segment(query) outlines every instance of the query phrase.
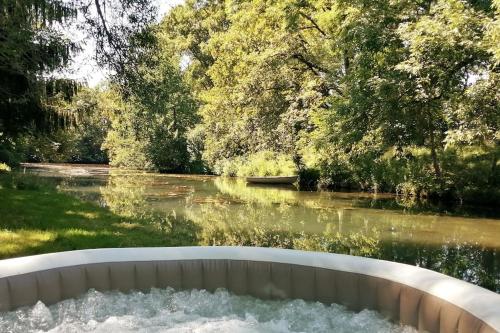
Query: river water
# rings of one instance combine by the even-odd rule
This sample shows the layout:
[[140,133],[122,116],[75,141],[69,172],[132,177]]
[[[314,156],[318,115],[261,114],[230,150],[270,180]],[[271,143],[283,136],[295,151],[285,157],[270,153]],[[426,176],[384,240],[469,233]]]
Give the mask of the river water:
[[192,232],[200,245],[238,245],[269,246],[333,252],[364,256],[411,264],[441,272],[482,286],[500,293],[500,211],[490,208],[454,206],[435,206],[405,201],[389,195],[377,195],[361,193],[299,191],[292,187],[251,186],[240,179],[208,176],[176,175],[118,170],[102,166],[45,164],[41,165],[26,165],[23,172],[56,181],[60,190],[108,208],[115,213],[123,216],[181,223],[188,225],[187,232]]

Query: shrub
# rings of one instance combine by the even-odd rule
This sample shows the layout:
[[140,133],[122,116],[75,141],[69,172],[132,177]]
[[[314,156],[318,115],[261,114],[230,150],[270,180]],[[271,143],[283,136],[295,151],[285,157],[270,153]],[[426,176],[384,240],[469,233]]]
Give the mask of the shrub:
[[7,164],[3,163],[0,162],[0,173],[5,172],[10,172],[11,170],[11,169]]
[[346,187],[358,189],[389,192],[395,192],[404,197],[439,197],[447,199],[457,199],[461,201],[481,201],[485,203],[498,201],[500,194],[497,185],[500,181],[500,171],[498,157],[500,148],[493,145],[450,147],[436,151],[441,171],[441,177],[437,177],[433,167],[430,149],[425,147],[409,146],[399,148],[391,147],[376,154],[372,151],[352,156],[339,154],[321,160],[317,166],[320,171],[320,186],[335,187]]
[[320,177],[320,172],[318,169],[314,168],[302,168],[304,169],[300,170],[299,175],[300,188],[308,189],[312,189],[317,188]]
[[10,166],[17,166],[22,159],[22,155],[16,151],[16,141],[11,138],[6,137],[3,133],[0,132],[0,162]]
[[277,153],[270,151],[262,151],[248,156],[238,169],[237,174],[239,176],[285,176],[296,175],[298,171],[294,163],[290,157],[284,154]]
[[285,176],[296,175],[298,171],[292,159],[287,155],[270,151],[263,151],[243,157],[239,156],[221,160],[215,163],[213,169],[215,174],[227,176],[238,176],[242,177],[251,176]]
[[237,176],[239,170],[243,165],[245,163],[245,159],[241,157],[233,157],[235,158],[224,159],[216,162],[213,168],[215,174],[233,177]]

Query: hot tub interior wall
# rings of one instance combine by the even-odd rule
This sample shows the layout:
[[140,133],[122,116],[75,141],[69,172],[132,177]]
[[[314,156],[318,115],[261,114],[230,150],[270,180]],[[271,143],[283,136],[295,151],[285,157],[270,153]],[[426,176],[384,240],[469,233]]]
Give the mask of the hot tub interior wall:
[[236,294],[253,296],[265,299],[297,298],[329,304],[334,303],[342,304],[355,311],[361,310],[366,308],[376,310],[396,322],[416,327],[421,331],[455,333],[491,333],[496,332],[490,326],[459,307],[422,291],[399,283],[367,275],[299,265],[251,261],[206,259],[198,260],[102,263],[59,268],[8,277],[0,279],[0,311],[12,310],[21,306],[34,305],[39,299],[48,305],[62,300],[79,296],[92,288],[100,291],[117,290],[124,292],[135,290],[149,291],[153,287],[161,288],[172,287],[178,289],[205,289],[212,291],[218,288],[225,288]]

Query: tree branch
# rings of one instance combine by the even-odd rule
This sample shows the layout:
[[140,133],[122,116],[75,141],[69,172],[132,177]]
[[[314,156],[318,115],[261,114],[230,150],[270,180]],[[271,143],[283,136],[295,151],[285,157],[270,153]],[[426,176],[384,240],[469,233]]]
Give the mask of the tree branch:
[[[294,54],[290,57],[297,60],[303,64],[307,66],[308,69],[318,76],[322,76],[322,74],[324,74],[328,73],[328,70],[324,68],[323,67],[313,63],[305,58],[303,55],[299,54]],[[336,92],[341,96],[343,96],[343,92],[342,91],[337,85],[333,84],[330,84],[332,85],[324,88],[326,89],[322,89],[321,93],[326,96],[329,95],[329,90],[332,89]]]
[[327,36],[326,32],[322,30],[319,26],[314,20],[313,18],[304,13],[300,11],[299,10],[299,14],[310,22],[314,27],[317,31],[319,31],[322,35],[326,37]]
[[94,0],[97,12],[102,24],[105,35],[106,34],[108,41],[110,45],[114,46],[113,40],[113,36],[112,35],[108,29],[106,24],[106,20],[102,11],[101,6],[99,2],[99,0]]

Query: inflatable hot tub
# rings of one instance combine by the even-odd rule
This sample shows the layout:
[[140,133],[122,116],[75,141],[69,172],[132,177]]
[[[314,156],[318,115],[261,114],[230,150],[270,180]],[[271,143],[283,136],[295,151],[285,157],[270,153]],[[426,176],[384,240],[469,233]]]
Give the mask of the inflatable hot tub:
[[0,311],[10,311],[22,306],[33,305],[39,300],[48,305],[81,295],[91,288],[101,291],[116,290],[125,292],[133,290],[149,291],[153,287],[183,289],[204,289],[212,291],[218,288],[224,288],[237,295],[249,295],[264,299],[300,299],[341,304],[352,310],[373,309],[395,322],[415,327],[420,331],[434,332],[485,333],[500,332],[500,295],[477,286],[422,268],[386,261],[343,255],[280,249],[240,247],[182,247],[178,248],[130,248],[81,250],[9,259],[0,261]]

